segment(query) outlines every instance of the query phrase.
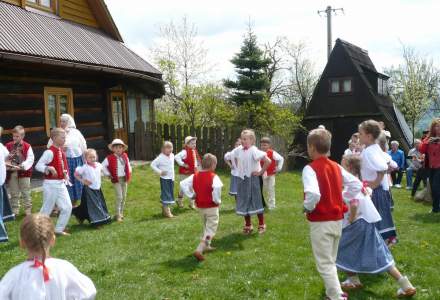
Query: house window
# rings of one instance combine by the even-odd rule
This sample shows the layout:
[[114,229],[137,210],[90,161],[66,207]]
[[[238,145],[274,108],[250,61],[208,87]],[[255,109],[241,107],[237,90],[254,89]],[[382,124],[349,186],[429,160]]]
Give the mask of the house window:
[[378,94],[381,95],[388,95],[388,84],[387,80],[379,77],[378,80]]
[[141,100],[141,112],[142,120],[143,122],[147,122],[150,121],[150,100],[145,98]]
[[122,104],[123,100],[122,96],[118,96],[114,95],[112,98],[112,107],[113,121],[114,129],[122,129],[124,128],[123,117],[123,108]]
[[49,137],[51,128],[60,127],[59,119],[62,114],[67,113],[73,116],[74,111],[73,108],[73,96],[72,89],[66,88],[44,87],[45,113],[45,122],[46,132]]
[[347,93],[351,93],[353,90],[352,79],[348,78],[344,78],[340,79],[339,78],[337,79],[331,79],[330,82],[330,92],[333,94]]
[[29,6],[39,8],[41,8],[45,10],[54,11],[55,9],[54,4],[54,0],[27,0],[26,2]]

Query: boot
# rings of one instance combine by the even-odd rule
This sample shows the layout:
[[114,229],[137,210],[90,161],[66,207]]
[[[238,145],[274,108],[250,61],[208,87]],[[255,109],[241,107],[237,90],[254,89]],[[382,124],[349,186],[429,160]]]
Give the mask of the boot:
[[397,297],[400,298],[404,298],[411,297],[416,294],[416,290],[409,280],[406,276],[402,276],[398,281],[398,283],[400,287],[398,291],[397,292]]
[[189,207],[190,208],[194,210],[196,208],[195,205],[195,200],[191,199],[190,198]]
[[179,197],[178,196],[177,203],[179,208],[183,208],[184,206],[183,202],[183,198]]
[[170,207],[168,206],[163,206],[162,209],[162,213],[164,217],[169,218],[173,218],[174,216],[171,212]]

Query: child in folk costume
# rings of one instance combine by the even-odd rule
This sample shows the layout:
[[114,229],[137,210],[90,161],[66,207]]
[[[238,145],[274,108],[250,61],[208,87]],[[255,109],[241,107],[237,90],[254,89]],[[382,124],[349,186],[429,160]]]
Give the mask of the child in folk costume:
[[[4,242],[8,241],[8,237],[6,229],[3,220],[4,211],[3,207],[5,202],[4,201],[4,197],[8,195],[7,194],[3,192],[2,188],[0,191],[0,242]],[[0,143],[0,186],[4,186],[3,185],[6,179],[6,168],[5,161],[8,154],[9,154],[6,148]]]
[[127,154],[125,152],[127,147],[122,140],[118,139],[114,139],[111,144],[108,145],[108,147],[113,153],[106,157],[102,164],[104,174],[110,177],[112,183],[114,188],[116,199],[116,203],[115,207],[116,211],[115,218],[117,222],[122,222],[124,217],[123,212],[127,195],[128,184],[131,178],[132,170]]
[[[272,143],[270,137],[263,137],[260,141],[260,147],[262,151],[266,152],[267,156],[271,161],[271,163],[263,175],[263,192],[267,193],[268,199],[268,206],[269,210],[275,209],[276,205],[275,200],[275,177],[277,173],[281,171],[283,167],[284,159],[279,153],[272,149]],[[264,162],[261,162],[262,167]]]
[[[349,210],[344,216],[342,236],[339,245],[338,254],[336,262],[338,269],[347,272],[348,278],[341,285],[344,290],[349,290],[363,288],[357,273],[377,274],[378,273],[387,272],[396,280],[399,285],[397,297],[412,297],[416,292],[416,290],[409,281],[407,277],[402,275],[396,267],[392,254],[377,230],[374,223],[380,221],[381,218],[370,198],[371,188],[364,188],[359,194],[345,203],[349,206]],[[359,178],[360,177],[361,159],[358,155],[348,155],[343,157],[342,166],[349,172]]]
[[202,167],[201,171],[197,172],[181,182],[180,185],[183,192],[190,198],[195,199],[195,203],[199,211],[202,218],[203,227],[203,232],[202,239],[193,255],[200,261],[204,260],[203,252],[207,251],[211,251],[215,249],[211,247],[211,242],[217,231],[219,220],[219,205],[221,202],[221,190],[223,185],[219,177],[214,173],[217,165],[217,158],[209,153],[204,155],[203,159],[201,163]]
[[[184,149],[175,155],[175,160],[179,166],[179,172],[181,181],[195,173],[199,168],[201,162],[200,157],[196,148],[197,137],[187,136],[185,139],[185,145]],[[183,208],[183,192],[179,190],[178,198],[177,202],[179,207]],[[190,200],[189,208],[195,209],[194,200]]]
[[[390,173],[398,168],[397,164],[392,158],[388,152],[388,140],[383,129],[375,143],[379,145],[383,152],[383,154],[388,166],[388,169],[384,176],[382,183],[382,188],[389,193],[391,201],[391,211],[394,207],[394,200],[392,194],[391,188],[390,188],[393,184],[392,178]],[[386,241],[390,247],[396,243],[398,239],[392,238]]]
[[55,233],[61,235],[69,235],[65,230],[67,224],[71,215],[72,205],[67,189],[66,184],[70,184],[68,166],[65,154],[63,148],[66,137],[65,131],[60,128],[55,128],[51,130],[51,138],[53,142],[49,149],[45,151],[38,162],[35,167],[36,170],[44,174],[43,189],[43,204],[40,212],[48,216],[50,215],[55,205],[57,206],[60,211],[58,221],[55,227]]
[[161,194],[160,199],[162,206],[162,212],[163,216],[168,218],[172,218],[175,216],[171,213],[170,206],[175,203],[174,194],[174,182],[175,178],[174,169],[174,162],[173,145],[170,141],[165,141],[162,147],[161,153],[153,160],[151,164],[151,168],[160,176],[160,180]]
[[[256,138],[253,130],[242,130],[241,137],[242,145],[234,149],[231,154],[231,160],[235,161],[236,163],[238,177],[236,211],[237,214],[244,217],[245,223],[243,230],[243,234],[251,234],[253,230],[251,222],[251,215],[257,215],[259,221],[258,232],[262,234],[266,231],[266,225],[264,221],[264,211],[260,181],[262,176],[269,166],[271,162],[266,153],[258,149],[255,145]],[[263,166],[260,165],[260,161],[263,161]]]
[[[224,157],[225,163],[229,166],[231,170],[230,183],[229,195],[234,196],[235,200],[237,196],[238,175],[238,171],[236,167],[236,162],[232,160],[231,159],[231,150],[224,155]],[[241,140],[239,137],[234,144],[234,149],[240,146],[241,146]]]
[[75,178],[83,184],[81,202],[79,206],[73,209],[72,213],[73,213],[80,223],[87,219],[91,225],[98,226],[111,222],[111,220],[101,188],[102,165],[97,160],[97,153],[95,149],[87,149],[85,153],[86,164],[77,167],[74,173]]
[[51,300],[60,299],[93,300],[96,296],[96,289],[92,281],[69,262],[65,260],[50,257],[50,248],[54,246],[55,242],[54,228],[50,217],[42,214],[32,214],[25,217],[20,228],[20,244],[27,252],[28,257],[26,261],[16,266],[7,272],[0,282],[0,299],[7,300]]
[[312,247],[317,269],[324,281],[326,292],[326,299],[335,300],[345,300],[349,297],[342,291],[338,277],[336,266],[336,262],[339,240],[341,236],[342,228],[342,221],[347,208],[343,200],[342,189],[344,185],[347,189],[343,197],[353,198],[361,191],[362,185],[360,181],[352,175],[347,172],[339,165],[328,158],[328,154],[331,147],[331,136],[330,132],[324,129],[314,129],[308,135],[307,140],[308,154],[312,162],[303,169],[302,178],[304,186],[304,208],[310,227],[310,236]]
[[378,122],[371,120],[363,121],[359,126],[360,142],[366,146],[361,155],[362,160],[361,171],[361,177],[363,181],[367,182],[369,187],[373,188],[372,196],[372,200],[381,217],[381,220],[375,224],[379,232],[388,245],[396,242],[396,232],[391,210],[391,196],[388,190],[388,177],[385,175],[389,168],[386,156],[376,141],[380,137],[381,131]]
[[34,161],[34,154],[31,145],[23,140],[25,135],[25,131],[23,126],[17,125],[12,131],[13,140],[5,145],[9,152],[8,160],[9,164],[8,171],[8,189],[11,195],[11,201],[12,211],[15,215],[19,215],[20,203],[20,196],[22,196],[23,200],[22,202],[26,215],[31,214],[32,207],[31,192],[31,184],[30,179],[32,175],[32,168]]

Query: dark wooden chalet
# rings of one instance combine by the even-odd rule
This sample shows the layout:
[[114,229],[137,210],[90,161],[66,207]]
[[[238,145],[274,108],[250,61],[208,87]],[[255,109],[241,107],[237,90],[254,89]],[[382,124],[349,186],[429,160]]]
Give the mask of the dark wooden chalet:
[[[387,130],[391,132],[392,138],[399,141],[403,149],[408,150],[412,141],[412,134],[403,116],[394,104],[388,93],[387,84],[389,77],[377,71],[369,56],[367,51],[345,41],[337,39],[326,66],[316,87],[304,118],[303,125],[309,130],[317,127],[321,124],[333,133],[333,140],[331,152],[331,157],[336,160],[340,159],[344,151],[348,147],[347,143],[353,133],[357,131],[359,122],[369,119],[373,119],[384,122]],[[306,142],[303,135],[302,143]]]
[[117,137],[132,145],[136,120],[154,121],[154,99],[163,96],[164,90],[160,72],[125,46],[118,30],[103,0],[0,0],[0,124],[7,130],[2,142],[10,139],[9,130],[20,123],[27,129],[26,139],[33,145],[37,156],[44,150],[51,127],[57,126],[60,113],[69,113],[74,116],[77,126],[86,138],[89,146],[98,149],[102,155],[109,141]]

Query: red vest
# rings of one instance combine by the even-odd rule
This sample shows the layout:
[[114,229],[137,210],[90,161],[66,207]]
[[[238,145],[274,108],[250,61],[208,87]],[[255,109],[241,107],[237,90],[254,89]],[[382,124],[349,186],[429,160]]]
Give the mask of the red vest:
[[[120,182],[119,181],[117,169],[118,165],[117,157],[115,154],[111,154],[107,156],[108,164],[109,162],[108,169],[111,175],[111,182],[114,183]],[[129,162],[128,157],[126,153],[123,153],[121,156],[124,161],[125,167],[124,166],[125,176],[126,182],[129,182],[131,178],[131,174],[129,168]]]
[[[267,176],[271,176],[276,174],[276,162],[273,158],[273,151],[272,149],[268,149],[270,150],[266,151],[267,157],[272,161],[267,169],[266,174],[267,172]],[[261,167],[263,167],[264,163],[265,162],[261,161],[260,162]]]
[[52,151],[53,155],[53,159],[52,160],[48,165],[54,167],[57,172],[57,176],[53,176],[50,172],[49,174],[45,174],[44,179],[49,180],[61,180],[65,179],[65,178],[64,174],[69,172],[65,153],[61,149],[56,147],[52,145],[48,150],[48,151]]
[[198,208],[206,208],[219,207],[213,200],[212,191],[213,193],[213,181],[216,174],[212,172],[206,171],[196,172],[193,177],[193,189],[196,194],[196,198],[195,201]]
[[194,174],[196,170],[196,162],[201,159],[196,149],[192,149],[186,146],[185,146],[184,150],[186,150],[186,158],[182,160],[185,164],[189,166],[189,168],[185,168],[181,166],[179,168],[179,174],[188,175]]
[[342,195],[343,188],[342,173],[339,165],[327,158],[320,158],[309,164],[316,174],[321,196],[320,200],[314,210],[307,215],[308,220],[312,222],[335,221],[343,219],[344,214],[348,209],[343,200]]
[[[22,149],[21,153],[24,159],[25,160],[26,160],[28,151],[31,147],[32,146],[28,143],[24,141],[22,141]],[[18,177],[20,178],[27,177],[31,177],[32,175],[33,168],[32,167],[28,170],[24,170],[18,171]],[[10,142],[9,142],[4,146],[7,148],[9,152],[13,151],[14,147],[14,142],[12,141]],[[7,177],[8,181],[10,176],[11,171],[8,171]]]

